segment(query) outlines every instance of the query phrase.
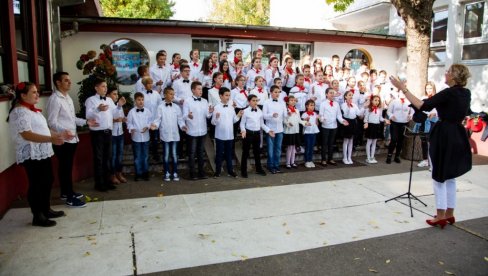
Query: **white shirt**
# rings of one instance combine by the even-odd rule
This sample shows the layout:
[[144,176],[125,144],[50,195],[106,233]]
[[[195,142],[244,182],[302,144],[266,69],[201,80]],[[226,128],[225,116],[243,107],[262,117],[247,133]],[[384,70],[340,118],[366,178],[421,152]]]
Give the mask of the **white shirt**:
[[136,83],[135,86],[135,92],[142,92],[146,90],[143,84],[142,83],[142,78],[139,78]]
[[172,64],[169,66],[170,72],[170,76],[173,81],[173,79],[175,80],[178,78],[176,77],[180,75],[180,68],[179,64],[177,69],[174,64]]
[[[86,115],[87,119],[95,119],[99,126],[95,127],[90,125],[89,129],[94,131],[112,129],[113,127],[113,110],[115,105],[110,97],[105,97],[105,99],[100,99],[102,98],[99,94],[95,94],[87,99],[85,103],[86,111]],[[100,104],[108,105],[110,107],[105,111],[100,111],[98,108]]]
[[393,122],[402,123],[406,123],[410,121],[412,114],[413,116],[414,110],[410,107],[409,106],[410,102],[409,101],[403,98],[404,100],[403,104],[401,99],[396,99],[390,103],[390,104],[388,108],[387,113],[389,117]]
[[190,69],[190,80],[197,79],[199,79],[200,75],[201,67],[202,67],[201,63],[197,62],[195,63],[192,61],[190,61],[188,65],[189,65]]
[[294,86],[290,91],[290,95],[292,95],[297,99],[296,108],[300,111],[305,111],[305,104],[308,99],[308,92],[305,88],[303,89],[298,88],[300,87]]
[[242,109],[247,107],[249,103],[247,98],[248,96],[248,91],[244,90],[246,89],[241,89],[238,87],[237,87],[232,90],[231,91],[231,99],[236,103],[236,107]]
[[[207,118],[210,118],[212,114],[209,111],[208,101],[203,98],[196,98],[195,95],[186,99],[185,100],[183,106],[183,117],[185,121],[186,125],[188,129],[187,134],[194,137],[199,136],[203,136],[207,134]],[[187,116],[192,112],[193,118],[191,119]],[[196,99],[201,99],[197,101]]]
[[253,109],[249,106],[248,108],[244,109],[243,116],[242,114],[240,125],[241,132],[246,132],[246,130],[254,131],[258,131],[262,129],[267,133],[271,130],[264,123],[263,114],[261,110],[257,107],[256,106],[256,111],[252,111]]
[[[215,127],[215,138],[221,140],[234,140],[234,131],[233,124],[240,120],[235,112],[230,102],[226,104],[218,103],[220,104],[216,105],[213,113],[211,122]],[[219,114],[219,118],[217,118],[217,114]]]
[[319,118],[322,123],[321,124],[323,128],[329,129],[333,129],[337,128],[337,121],[343,123],[344,120],[341,114],[340,108],[338,103],[334,101],[332,101],[332,106],[329,104],[331,104],[329,100],[325,100],[321,105],[319,113]]
[[38,143],[26,140],[19,134],[26,131],[30,131],[34,133],[47,136],[51,136],[46,119],[44,117],[41,112],[36,112],[24,107],[15,107],[10,114],[9,123],[10,133],[15,144],[16,156],[16,161],[18,165],[26,160],[40,160],[48,158],[54,155],[51,143]]
[[[121,122],[114,122],[113,125],[112,132],[112,136],[119,136],[123,134],[123,123]],[[125,117],[124,111],[122,107],[118,106],[116,106],[114,110],[113,115],[114,119],[123,118]]]
[[325,90],[329,87],[326,83],[322,83],[314,82],[311,86],[310,93],[309,91],[308,98],[310,99],[317,98],[314,100],[315,104],[315,110],[318,111],[320,110],[320,105],[326,98]]
[[379,123],[384,121],[384,119],[382,115],[383,109],[378,107],[376,111],[371,111],[368,109],[370,108],[366,109],[364,116],[364,123],[368,123],[379,124]]
[[154,90],[151,90],[152,93],[148,93],[150,92],[146,90],[142,91],[142,92],[144,96],[144,107],[148,109],[151,113],[153,117],[153,118],[150,119],[153,120],[157,113],[157,109],[160,104],[162,103],[162,100],[161,95]]
[[201,82],[203,87],[210,88],[212,87],[212,82],[213,82],[212,78],[212,74],[206,74],[202,71],[201,71],[198,76],[198,80]]
[[[170,86],[171,84],[171,72],[169,66],[160,66],[157,64],[155,64],[150,67],[150,75],[153,81],[153,89],[157,91],[163,91],[165,87]],[[160,87],[155,84],[160,81],[163,81],[163,83]]]
[[59,91],[55,89],[53,94],[49,97],[46,108],[47,110],[48,124],[51,129],[57,132],[61,132],[67,130],[76,137],[70,140],[65,140],[66,143],[75,143],[79,142],[76,130],[76,126],[82,126],[86,125],[86,120],[81,118],[77,118],[75,114],[75,110],[73,102],[69,94],[64,95]]
[[[263,103],[263,117],[265,120],[265,124],[272,130],[276,133],[280,133],[283,132],[283,126],[284,118],[287,114],[286,106],[284,102],[277,99],[275,100],[269,99]],[[279,115],[275,118],[272,114],[276,113]]]
[[159,129],[160,139],[165,142],[180,141],[180,139],[178,127],[183,128],[185,125],[180,107],[174,103],[167,105],[169,103],[163,102],[157,109],[157,114],[153,122]]
[[270,89],[270,88],[274,83],[274,79],[276,78],[280,78],[281,76],[281,74],[279,68],[277,68],[275,73],[273,73],[273,68],[269,68],[265,70],[265,78],[268,90]]
[[341,104],[341,108],[343,112],[343,118],[351,119],[355,119],[362,114],[361,113],[361,112],[357,105],[355,103],[351,103],[352,106],[349,106],[346,102]]
[[256,87],[250,91],[249,94],[250,95],[256,95],[258,99],[258,105],[263,105],[266,100],[267,100],[269,96],[268,97],[268,92],[264,86],[261,90],[261,92],[259,92],[259,88],[257,87]]
[[[255,80],[256,76],[262,76],[264,79],[265,75],[263,70],[257,70],[254,68],[253,68],[247,72],[246,77],[247,77],[246,88],[251,89],[253,89],[255,86]],[[266,85],[265,83],[264,86]]]
[[282,73],[283,77],[283,86],[285,86],[289,88],[292,88],[294,85],[295,87],[295,82],[296,74],[294,69],[290,75],[286,70],[286,68],[284,68]]
[[173,82],[173,89],[175,92],[175,96],[173,102],[177,103],[179,105],[180,101],[192,96],[191,85],[191,80],[186,80],[182,78],[179,78]]
[[318,123],[319,115],[315,112],[314,111],[313,115],[310,115],[306,112],[302,114],[302,119],[304,120],[308,118],[308,122],[312,125],[308,126],[305,124],[304,123],[303,133],[306,134],[315,134],[320,132],[318,127]]
[[215,88],[217,87],[212,87],[208,92],[208,101],[210,106],[214,106],[214,107],[220,103],[221,102],[219,94],[219,89]]
[[[293,111],[292,113],[287,107],[287,111],[284,122],[285,126],[284,127],[284,133],[287,134],[295,134],[299,133],[299,124],[303,125],[307,122],[301,120],[299,111],[296,108],[294,113]],[[291,112],[289,116],[288,112]]]
[[[142,108],[142,113],[141,111],[137,112],[138,108],[134,107],[129,111],[128,115],[127,126],[128,130],[131,135],[132,141],[137,142],[147,142],[150,138],[149,131],[152,121],[152,115],[150,110],[146,108]],[[147,127],[148,128],[143,134],[142,130]],[[134,134],[131,130],[135,130]]]

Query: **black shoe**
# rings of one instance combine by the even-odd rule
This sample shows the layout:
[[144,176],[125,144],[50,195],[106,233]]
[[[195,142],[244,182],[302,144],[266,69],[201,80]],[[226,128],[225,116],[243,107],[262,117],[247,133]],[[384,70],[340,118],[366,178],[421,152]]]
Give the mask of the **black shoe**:
[[282,173],[282,171],[278,168],[274,170],[276,171],[274,172],[278,173]]
[[213,178],[219,178],[221,176],[220,173],[214,173]]
[[137,182],[143,178],[141,177],[143,176],[139,175],[136,174],[134,178],[134,181]]
[[276,171],[274,170],[270,170],[271,175],[272,174],[276,174]]
[[56,225],[56,221],[50,220],[44,215],[42,214],[38,214],[40,215],[34,216],[32,223],[33,226],[50,227],[54,226]]
[[198,177],[194,176],[196,175],[190,174],[190,180],[198,180]]
[[149,173],[147,173],[143,175],[143,180],[145,181],[149,181],[150,179]]
[[241,176],[244,178],[248,178],[248,175],[246,171],[245,173],[241,173]]
[[258,174],[264,176],[266,176],[266,172],[264,170],[260,170],[255,172]]
[[227,174],[231,177],[236,178],[238,177],[236,173],[234,172],[230,172]]
[[401,163],[401,161],[399,157],[395,157],[394,160],[394,162],[399,163]]
[[65,216],[65,215],[64,211],[55,211],[51,209],[49,209],[49,211],[45,213],[44,214],[47,219],[55,218],[59,218],[60,217]]
[[95,188],[94,186],[95,190],[102,192],[106,192],[108,191],[107,187],[103,186],[95,186]]
[[105,187],[109,190],[114,190],[118,187],[114,186],[116,185],[110,184]]
[[389,156],[388,158],[387,156],[386,162],[387,164],[391,164],[392,160],[391,161],[391,156]]
[[199,174],[198,179],[208,179],[208,176],[207,176],[203,174],[204,175],[200,175]]

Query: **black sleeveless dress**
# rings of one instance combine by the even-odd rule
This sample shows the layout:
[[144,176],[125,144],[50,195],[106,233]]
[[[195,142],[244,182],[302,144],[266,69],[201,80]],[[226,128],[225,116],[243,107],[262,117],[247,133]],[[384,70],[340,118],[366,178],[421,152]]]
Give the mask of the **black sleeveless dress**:
[[462,124],[463,120],[468,113],[470,106],[471,94],[469,90],[460,86],[454,86],[443,90],[429,99],[425,99],[421,109],[423,111],[429,111],[436,107],[439,119],[431,131],[429,153],[432,164],[432,178],[439,182],[458,177],[472,169],[472,155],[467,133]]

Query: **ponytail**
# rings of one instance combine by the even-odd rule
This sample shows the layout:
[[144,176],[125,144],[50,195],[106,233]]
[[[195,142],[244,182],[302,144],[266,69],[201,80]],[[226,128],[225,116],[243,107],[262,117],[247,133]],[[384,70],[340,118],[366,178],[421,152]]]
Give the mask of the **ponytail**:
[[34,83],[28,82],[21,82],[15,86],[15,96],[13,100],[12,99],[11,107],[8,113],[8,118],[7,116],[6,122],[10,122],[9,121],[10,114],[20,100],[21,98],[21,94],[27,94],[28,90],[29,92],[30,87],[34,85]]

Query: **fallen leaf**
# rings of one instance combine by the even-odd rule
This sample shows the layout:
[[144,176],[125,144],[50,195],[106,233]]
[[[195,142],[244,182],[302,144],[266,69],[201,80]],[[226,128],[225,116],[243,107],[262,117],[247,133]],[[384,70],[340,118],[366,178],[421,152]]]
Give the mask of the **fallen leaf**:
[[84,256],[90,256],[91,254],[91,253],[87,251],[88,252],[85,252]]
[[393,213],[397,214],[402,214],[402,212],[396,211],[396,212]]
[[239,256],[235,253],[233,252],[232,252],[231,255],[235,257]]
[[0,255],[3,255],[4,253],[0,251]]
[[376,221],[369,221],[368,223],[369,225],[373,225],[377,224]]
[[488,257],[484,257],[484,260],[487,261],[488,261]]
[[376,273],[378,273],[378,271],[374,269],[370,268],[369,269],[368,268],[369,272]]
[[357,236],[353,236],[352,239],[357,239],[358,237]]
[[91,202],[92,201],[91,197],[90,197],[87,195],[85,195],[85,201],[87,202]]
[[287,233],[285,234],[290,235],[291,233],[291,231],[289,230],[285,232]]
[[287,224],[285,221],[282,225],[282,226],[286,226]]
[[248,259],[249,258],[245,255],[242,255],[240,256],[242,261],[244,261]]
[[96,197],[91,200],[94,202],[95,202],[99,200],[97,197]]
[[444,265],[444,262],[441,261],[437,262],[441,265]]
[[[163,197],[163,193],[161,192],[159,192],[157,196],[159,197]],[[162,185],[161,184],[161,186],[162,186]]]
[[325,225],[326,223],[325,222],[321,222],[320,225]]
[[377,226],[372,227],[375,229],[379,229],[381,227]]
[[214,240],[210,241],[213,243],[216,243],[216,241]]
[[96,224],[97,223],[96,219],[95,221],[90,222],[90,224]]
[[324,240],[323,245],[327,245],[327,241],[326,243]]
[[211,235],[207,234],[203,234],[199,233],[198,235],[200,239],[206,239]]
[[384,262],[387,264],[389,264],[391,261],[389,259]]
[[355,260],[360,260],[360,258],[358,257],[356,258],[353,259]]
[[96,240],[96,237],[94,236],[87,236],[87,240],[91,241]]
[[409,221],[405,220],[404,219],[403,223],[409,223]]
[[454,275],[456,274],[449,271],[445,271],[446,274],[450,275]]
[[91,245],[96,245],[97,243],[96,242],[92,242]]
[[157,219],[160,219],[160,217],[158,216],[154,217]]

